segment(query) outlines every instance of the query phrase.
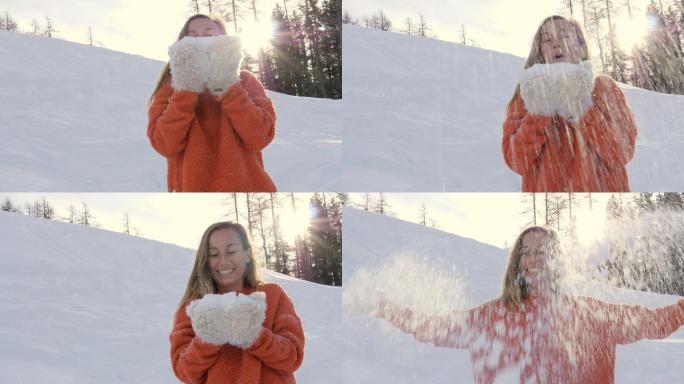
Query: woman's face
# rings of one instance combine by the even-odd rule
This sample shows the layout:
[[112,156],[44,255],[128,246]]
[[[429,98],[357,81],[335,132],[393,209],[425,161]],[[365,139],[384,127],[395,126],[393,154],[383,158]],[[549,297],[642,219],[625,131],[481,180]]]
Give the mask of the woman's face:
[[207,18],[201,17],[192,20],[188,25],[188,36],[195,37],[203,37],[216,36],[222,34],[217,24],[213,21]]
[[558,63],[562,62],[577,63],[581,61],[584,52],[577,33],[573,24],[566,20],[549,20],[541,26],[541,52],[544,59],[545,63]]
[[208,261],[208,267],[210,271],[210,275],[217,287],[220,293],[224,293],[232,291],[237,291],[243,288],[244,275],[247,263],[251,260],[249,251],[244,249],[242,242],[238,233],[234,228],[225,228],[213,231],[209,238]]
[[543,290],[550,282],[552,278],[550,263],[550,258],[552,251],[549,242],[547,234],[539,231],[533,231],[526,234],[522,240],[521,256],[519,265],[520,267],[520,273],[525,280],[529,288],[536,291]]

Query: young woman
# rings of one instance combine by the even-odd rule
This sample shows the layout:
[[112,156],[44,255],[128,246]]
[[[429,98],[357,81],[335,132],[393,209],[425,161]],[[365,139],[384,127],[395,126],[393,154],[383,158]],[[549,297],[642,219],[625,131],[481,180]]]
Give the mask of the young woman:
[[654,339],[665,338],[684,324],[684,299],[673,305],[653,310],[641,306],[610,304],[592,298],[567,296],[559,293],[558,238],[554,231],[539,227],[531,227],[521,233],[514,245],[504,280],[502,296],[465,312],[456,312],[440,317],[422,315],[382,299],[377,315],[387,320],[403,331],[412,334],[420,341],[433,343],[438,346],[469,349],[476,383],[493,383],[504,377],[522,383],[614,383],[615,345],[631,343],[645,338]]
[[594,78],[591,69],[589,51],[583,31],[577,22],[558,16],[551,16],[543,21],[535,35],[531,50],[518,85],[507,108],[503,131],[502,149],[507,165],[522,177],[522,190],[526,192],[563,192],[567,191],[604,192],[627,192],[629,188],[626,164],[633,156],[637,131],[634,119],[622,93],[614,81],[605,75]]
[[184,383],[226,383],[257,384],[261,383],[290,384],[295,382],[293,372],[302,364],[304,347],[304,335],[301,323],[289,298],[282,288],[276,284],[260,282],[259,267],[254,258],[252,246],[247,232],[240,224],[229,222],[219,222],[210,226],[203,234],[186,290],[175,316],[173,330],[170,336],[172,366],[177,377]]
[[243,51],[238,37],[225,35],[225,27],[221,21],[204,15],[195,15],[188,19],[181,30],[178,41],[169,48],[170,61],[163,70],[151,98],[148,113],[148,136],[154,149],[166,158],[168,166],[167,181],[168,190],[179,192],[195,191],[210,192],[221,191],[242,192],[273,192],[277,189],[264,168],[261,151],[273,140],[275,133],[275,111],[270,99],[266,95],[262,84],[250,73],[239,69]]

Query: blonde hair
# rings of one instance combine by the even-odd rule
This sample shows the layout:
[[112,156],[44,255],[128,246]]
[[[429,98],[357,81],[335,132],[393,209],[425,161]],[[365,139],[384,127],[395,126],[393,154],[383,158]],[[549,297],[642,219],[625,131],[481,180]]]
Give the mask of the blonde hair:
[[[196,14],[187,19],[180,31],[178,36],[177,41],[179,41],[188,35],[189,31],[189,25],[193,20],[201,18],[205,18],[210,20],[214,22],[220,30],[222,34],[226,35],[226,30],[224,21],[220,18],[215,16],[209,16],[202,14]],[[157,81],[156,85],[152,93],[149,98],[148,102],[148,106],[153,102],[154,96],[164,82],[168,80],[171,76],[169,63],[167,62],[164,66]]]
[[[544,19],[539,26],[534,36],[529,55],[522,69],[527,69],[536,64],[546,64],[542,51],[542,29],[547,22],[563,20],[571,24],[575,31],[578,43],[583,49],[581,60],[590,60],[590,54],[584,30],[578,21],[557,15],[553,15]],[[509,102],[507,108],[508,109],[520,92],[520,85],[517,83],[513,96]]]
[[198,247],[193,268],[189,278],[186,290],[178,306],[182,307],[192,300],[199,299],[208,294],[217,293],[218,289],[211,277],[208,265],[209,243],[209,239],[212,233],[218,230],[227,229],[234,229],[237,233],[243,245],[243,249],[249,253],[250,259],[246,266],[243,278],[243,283],[245,287],[255,289],[262,283],[260,276],[260,267],[254,255],[251,238],[245,228],[241,224],[228,221],[224,222],[217,222],[208,227],[203,234]]
[[509,257],[509,263],[504,278],[502,293],[500,299],[507,305],[511,305],[519,309],[527,294],[525,283],[520,274],[520,262],[522,255],[522,243],[525,236],[530,233],[540,233],[546,236],[549,242],[552,257],[558,256],[560,249],[560,240],[558,235],[553,229],[539,226],[534,226],[526,229],[519,235],[514,244]]

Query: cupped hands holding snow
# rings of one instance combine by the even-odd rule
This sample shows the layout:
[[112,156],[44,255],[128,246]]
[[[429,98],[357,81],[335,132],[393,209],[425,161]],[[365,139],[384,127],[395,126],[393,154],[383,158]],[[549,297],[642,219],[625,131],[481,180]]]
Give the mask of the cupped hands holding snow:
[[173,89],[201,92],[207,87],[215,96],[220,96],[232,85],[238,81],[240,66],[243,57],[240,36],[221,35],[208,37],[196,37],[186,36],[169,47],[169,63]]
[[536,64],[525,70],[522,74],[519,81],[520,87],[520,93],[526,108],[532,114],[551,117],[556,114],[568,120],[580,120],[592,105],[592,95],[594,78],[590,61],[584,61],[577,64],[570,63]]
[[207,294],[203,298],[192,301],[186,308],[186,312],[192,321],[192,325],[196,335],[206,342],[215,345],[229,344],[241,348],[249,348],[259,336],[265,316],[266,304],[264,292],[256,292],[248,295],[232,293],[222,294]]

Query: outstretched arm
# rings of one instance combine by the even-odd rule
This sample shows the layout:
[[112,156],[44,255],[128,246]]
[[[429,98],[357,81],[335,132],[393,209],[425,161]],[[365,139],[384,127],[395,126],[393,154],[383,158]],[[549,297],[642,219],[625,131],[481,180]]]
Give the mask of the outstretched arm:
[[684,325],[684,298],[677,303],[667,306],[654,309],[649,309],[640,305],[625,305],[601,303],[599,308],[595,308],[596,313],[602,313],[608,330],[609,336],[616,344],[626,344],[635,342],[644,339],[661,339],[666,338],[671,334]]
[[430,343],[440,347],[463,348],[469,348],[470,340],[466,318],[468,313],[453,311],[447,315],[441,316],[432,316],[417,313],[408,308],[401,307],[386,300],[381,300],[377,313],[377,316],[387,321],[404,332],[413,335],[418,341]]

